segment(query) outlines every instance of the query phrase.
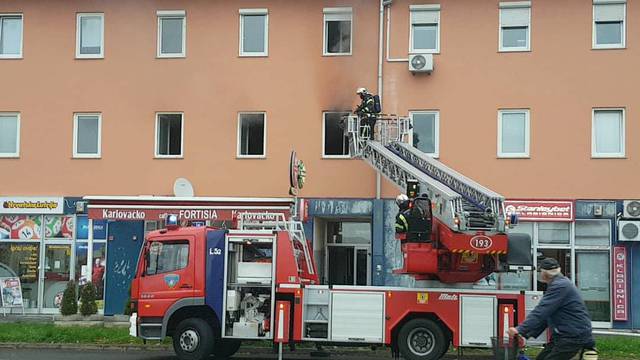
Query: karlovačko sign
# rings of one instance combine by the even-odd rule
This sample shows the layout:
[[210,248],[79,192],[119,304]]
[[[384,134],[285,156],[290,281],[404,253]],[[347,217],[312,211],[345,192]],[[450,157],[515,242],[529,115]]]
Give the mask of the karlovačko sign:
[[164,219],[169,214],[173,214],[177,215],[179,220],[206,221],[206,220],[219,221],[230,221],[235,219],[239,213],[246,213],[257,214],[264,213],[266,217],[272,214],[277,213],[285,214],[288,218],[289,209],[275,209],[266,207],[263,209],[219,209],[214,208],[200,209],[189,208],[175,209],[146,209],[124,208],[90,208],[88,212],[89,218],[96,219],[102,219],[120,221],[135,221],[148,220],[155,221]]
[[505,210],[507,214],[517,214],[520,221],[548,221],[571,222],[575,219],[574,210],[574,201],[534,200],[508,200],[504,202],[505,206]]
[[64,199],[61,197],[0,197],[0,213],[5,214],[62,214],[64,210]]
[[628,321],[627,304],[627,281],[626,258],[626,248],[623,246],[615,246],[613,249],[613,256],[614,260],[613,265],[613,278],[614,290],[612,296],[613,296],[614,312],[614,321]]

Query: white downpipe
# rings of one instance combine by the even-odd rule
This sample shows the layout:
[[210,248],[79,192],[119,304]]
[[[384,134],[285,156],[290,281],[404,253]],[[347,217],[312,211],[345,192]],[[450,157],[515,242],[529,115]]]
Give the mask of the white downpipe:
[[386,39],[386,61],[389,62],[408,62],[408,58],[399,58],[391,59],[390,56],[390,12],[391,14],[390,8],[388,12],[387,10]]
[[[378,63],[377,92],[380,98],[381,105],[383,102],[383,54],[384,38],[383,34],[384,30],[384,13],[385,9],[384,0],[380,0],[379,29],[379,52]],[[381,176],[379,171],[376,171],[376,199],[381,199]],[[373,129],[370,130],[373,132]]]

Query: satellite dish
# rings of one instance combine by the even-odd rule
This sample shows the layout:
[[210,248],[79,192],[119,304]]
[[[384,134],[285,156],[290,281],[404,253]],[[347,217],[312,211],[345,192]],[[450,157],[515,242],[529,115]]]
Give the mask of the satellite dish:
[[174,195],[177,197],[193,197],[194,195],[194,190],[192,185],[190,181],[185,178],[177,178],[175,181],[173,189],[174,191]]

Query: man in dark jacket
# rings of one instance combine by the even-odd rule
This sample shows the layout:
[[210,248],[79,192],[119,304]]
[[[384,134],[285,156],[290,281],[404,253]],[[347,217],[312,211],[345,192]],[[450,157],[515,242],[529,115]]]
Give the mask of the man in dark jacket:
[[[356,92],[361,98],[361,104],[355,109],[354,113],[359,116],[361,122],[361,126],[368,125],[369,129],[368,137],[373,139],[373,132],[377,117],[375,109],[375,103],[374,96],[368,92],[366,88],[358,88]],[[365,135],[361,130],[361,136],[365,136]]]
[[551,333],[551,339],[542,352],[537,356],[536,360],[569,360],[586,348],[593,348],[595,344],[592,334],[591,320],[584,302],[578,290],[569,279],[562,275],[559,263],[555,259],[545,258],[539,264],[541,281],[547,284],[547,289],[541,301],[536,307],[518,327],[509,329],[509,336],[519,335],[525,338],[538,337],[547,327]]

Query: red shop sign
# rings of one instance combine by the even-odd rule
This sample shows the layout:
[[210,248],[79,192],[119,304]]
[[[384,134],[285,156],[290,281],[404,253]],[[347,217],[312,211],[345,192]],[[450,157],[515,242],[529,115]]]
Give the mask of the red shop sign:
[[627,282],[626,259],[626,248],[623,246],[614,246],[613,277],[614,290],[612,296],[613,296],[614,310],[614,321],[628,321],[627,306]]
[[275,209],[266,207],[262,209],[231,209],[197,208],[167,209],[119,208],[90,208],[88,212],[89,218],[94,219],[119,220],[132,220],[130,221],[148,220],[155,221],[164,219],[169,214],[176,214],[180,220],[202,221],[207,220],[229,221],[235,219],[239,213],[250,213],[261,218],[257,220],[271,220],[262,217],[275,217],[275,214],[285,214],[287,217],[290,211],[282,209]]
[[505,203],[505,210],[507,214],[517,214],[520,221],[547,221],[570,222],[574,220],[574,201],[551,201],[507,200]]

